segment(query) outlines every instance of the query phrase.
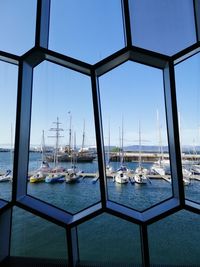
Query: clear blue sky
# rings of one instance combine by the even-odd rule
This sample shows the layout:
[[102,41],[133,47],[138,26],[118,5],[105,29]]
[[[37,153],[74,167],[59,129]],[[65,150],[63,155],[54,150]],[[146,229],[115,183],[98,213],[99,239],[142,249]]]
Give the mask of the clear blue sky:
[[[162,134],[162,143],[166,145],[167,141],[162,72],[156,69],[132,62],[128,62],[99,78],[105,141],[106,146],[108,142],[108,126],[110,121],[110,133],[111,145],[119,145],[119,130],[122,126],[122,116],[124,121],[124,145],[138,145],[138,125],[140,120],[142,136],[142,145],[155,145],[159,144],[158,135],[158,124],[156,114],[158,109],[160,118],[159,122]],[[40,144],[41,140],[42,130],[45,130],[46,144],[52,144],[56,141],[46,136],[53,135],[49,131],[58,116],[62,125],[64,137],[60,139],[60,144],[67,144],[69,129],[69,110],[72,117],[72,131],[76,132],[77,144],[81,144],[84,119],[86,126],[86,145],[95,145],[95,137],[91,89],[91,85],[89,77],[48,62],[44,62],[34,69],[32,118],[31,125],[31,144]],[[52,0],[49,48],[56,51],[92,64],[122,48],[124,44],[122,21],[120,10],[120,0],[98,1],[85,0],[61,1]],[[29,49],[34,45],[34,28],[36,8],[36,1],[16,0],[0,1],[0,24],[1,35],[0,50],[20,55]],[[200,66],[198,55],[176,67],[177,95],[181,121],[182,144],[200,144],[199,133],[200,122],[199,93],[199,74]],[[17,81],[17,67],[0,61],[0,92],[3,97],[0,107],[0,118],[1,126],[0,144],[10,144],[11,124],[15,126],[16,95]],[[20,4],[24,5],[22,9]]]

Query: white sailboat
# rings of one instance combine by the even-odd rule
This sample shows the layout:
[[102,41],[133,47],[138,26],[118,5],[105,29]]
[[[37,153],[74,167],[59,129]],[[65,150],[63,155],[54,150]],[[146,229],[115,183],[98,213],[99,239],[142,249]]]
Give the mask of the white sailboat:
[[141,160],[141,131],[140,120],[139,122],[139,159],[138,163],[139,162],[138,166],[135,171],[134,176],[134,181],[139,184],[146,184],[148,180],[147,176],[148,170],[146,168],[142,167]]
[[123,127],[123,118],[122,120],[122,124],[121,141],[121,145],[120,162],[121,166],[120,167],[118,170],[116,175],[114,179],[115,181],[116,182],[120,184],[124,184],[129,182],[129,179],[128,170],[124,164],[123,165],[124,161],[124,157],[123,140],[124,136]]
[[12,181],[12,172],[9,168],[7,171],[6,169],[6,173],[0,176],[0,182],[3,182]]
[[51,170],[51,169],[47,161],[46,161],[45,144],[45,140],[44,129],[42,132],[41,150],[41,165],[30,178],[29,182],[34,183],[42,182],[44,181],[46,176],[48,175]]
[[13,179],[12,170],[11,170],[13,167],[13,150],[14,152],[13,145],[13,132],[12,123],[11,126],[11,140],[10,155],[10,161],[11,169],[6,170],[6,172],[2,175],[0,175],[0,182],[5,182],[14,180]]
[[48,174],[45,178],[45,182],[48,183],[52,183],[63,182],[65,179],[63,174],[59,172],[64,168],[60,168],[58,165],[58,158],[59,142],[59,138],[64,136],[59,135],[61,134],[59,133],[64,129],[60,128],[60,124],[59,119],[57,116],[57,121],[52,123],[56,124],[56,126],[55,128],[51,128],[50,131],[54,131],[55,133],[56,134],[52,136],[48,136],[51,137],[56,138],[55,150],[54,151],[54,169],[51,170],[52,173]]
[[190,167],[190,171],[191,171],[193,175],[200,175],[200,163],[198,158],[197,155],[198,154],[196,148],[194,141],[193,139],[193,152],[194,158],[192,162]]
[[[183,158],[182,161],[182,167],[183,183],[185,185],[189,185],[191,182],[190,177],[192,174],[192,172],[187,169],[186,166],[183,165]],[[179,121],[179,131],[180,145],[181,159],[182,157],[182,143],[181,128],[181,124],[180,113],[178,113]]]
[[106,174],[107,176],[111,176],[113,175],[113,171],[114,171],[112,166],[110,166],[110,124],[109,122],[108,137],[108,144],[107,159],[106,170]]
[[166,174],[165,169],[165,163],[163,153],[162,139],[161,134],[161,126],[159,120],[159,114],[157,109],[157,121],[158,135],[159,145],[158,143],[159,151],[159,157],[158,161],[154,162],[153,166],[151,168],[151,172],[155,174],[157,174],[161,176],[164,176]]
[[81,177],[81,175],[80,177],[81,171],[78,171],[77,166],[77,159],[76,142],[76,133],[74,133],[74,144],[72,152],[71,162],[72,166],[71,168],[67,170],[67,173],[65,177],[65,182],[68,183],[74,183],[78,182]]

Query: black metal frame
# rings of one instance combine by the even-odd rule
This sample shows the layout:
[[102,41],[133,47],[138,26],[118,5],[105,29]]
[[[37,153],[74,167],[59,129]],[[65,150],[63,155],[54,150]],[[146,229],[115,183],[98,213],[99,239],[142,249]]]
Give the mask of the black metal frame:
[[[166,217],[182,209],[185,209],[196,213],[200,213],[200,204],[185,199],[184,189],[182,179],[182,172],[180,151],[177,109],[174,66],[192,55],[200,51],[199,36],[199,15],[200,9],[198,1],[194,0],[194,4],[197,38],[197,43],[170,57],[133,46],[132,41],[129,8],[128,0],[121,0],[124,23],[125,47],[108,57],[93,65],[89,64],[55,52],[48,49],[48,44],[50,13],[50,0],[38,0],[35,43],[35,47],[30,50],[21,57],[1,51],[0,52],[0,60],[13,64],[18,65],[18,89],[16,119],[15,154],[14,157],[14,176],[12,198],[10,202],[0,200],[0,232],[1,236],[0,247],[2,249],[0,255],[0,261],[10,255],[10,242],[12,219],[12,207],[17,206],[34,214],[65,228],[67,237],[69,266],[75,266],[79,259],[78,242],[77,231],[76,227],[80,224],[93,218],[105,212],[139,225],[140,229],[143,261],[143,266],[150,266],[148,239],[148,225]],[[45,60],[51,62],[78,72],[91,77],[91,83],[93,102],[99,168],[101,201],[73,215],[67,212],[35,198],[27,195],[27,179],[28,159],[30,129],[32,91],[33,68]],[[173,196],[169,199],[162,202],[141,212],[129,208],[109,200],[108,196],[106,179],[103,136],[98,79],[102,75],[129,60],[164,70],[163,71],[164,89],[167,121],[168,139],[171,163]]]

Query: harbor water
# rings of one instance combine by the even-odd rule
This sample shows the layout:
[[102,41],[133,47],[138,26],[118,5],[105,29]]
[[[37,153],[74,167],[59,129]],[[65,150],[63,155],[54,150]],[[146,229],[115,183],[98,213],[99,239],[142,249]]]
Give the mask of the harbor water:
[[[116,265],[121,263],[124,266],[132,263],[141,264],[140,230],[138,225],[134,224],[128,222],[107,214],[102,214],[95,218],[78,226],[78,234],[80,254],[80,260],[84,262],[90,262],[111,263]],[[180,211],[176,213],[148,226],[150,255],[151,264],[164,264],[168,265],[173,264],[181,265],[192,264],[200,264],[199,254],[200,220],[199,216],[188,211]],[[67,259],[66,242],[66,234],[64,229],[32,214],[15,207],[13,210],[13,221],[11,247],[11,254],[17,256],[23,256],[49,258],[58,258]],[[74,184],[60,183],[52,184],[42,183],[34,184],[27,182],[27,193],[31,195],[67,211],[74,214],[83,209],[91,205],[100,201],[99,180],[95,184],[91,178],[81,178],[79,183]],[[109,199],[116,202],[140,211],[144,210],[172,196],[172,191],[171,184],[162,179],[151,179],[151,183],[145,185],[129,184],[122,185],[115,183],[111,178],[107,179]],[[187,198],[200,202],[199,191],[200,193],[200,182],[193,180],[190,185],[185,187],[185,193]],[[12,183],[8,182],[0,183],[0,199],[11,200]],[[29,171],[39,168],[41,155],[37,153],[31,153],[29,161]],[[78,164],[78,167],[85,172],[95,173],[98,169],[97,160],[92,163],[86,163]],[[0,170],[5,170],[10,168],[10,154],[2,152],[0,155]],[[127,167],[134,170],[138,164],[130,162]],[[119,167],[119,163],[114,162],[112,166],[115,170]],[[61,163],[65,168],[69,168],[71,163]],[[143,166],[150,168],[151,164],[149,163]],[[37,243],[32,241],[37,239]]]

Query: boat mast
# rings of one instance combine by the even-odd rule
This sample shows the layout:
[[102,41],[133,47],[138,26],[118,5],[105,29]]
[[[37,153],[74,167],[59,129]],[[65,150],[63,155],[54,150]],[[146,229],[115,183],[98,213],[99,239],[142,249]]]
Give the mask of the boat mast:
[[180,112],[178,112],[178,116],[179,130],[179,139],[180,147],[181,161],[182,159],[182,140],[181,127],[181,123]]
[[121,157],[121,164],[123,164],[124,160],[124,155],[123,142],[124,135],[123,122],[123,116],[122,118],[122,129],[121,138],[122,136],[121,141],[121,152],[122,150]]
[[11,122],[11,146],[10,151],[11,155],[10,153],[11,167],[12,170],[13,168],[13,155],[14,151],[13,142],[13,127]]
[[110,162],[110,121],[109,119],[108,128],[108,166]]
[[139,167],[141,167],[141,128],[140,119],[139,122]]
[[84,119],[83,130],[82,142],[82,146],[81,150],[83,153],[83,151],[85,144],[85,121]]
[[72,117],[71,112],[68,112],[69,116],[69,149],[68,147],[69,150],[68,151],[70,155],[72,143]]
[[43,129],[42,134],[41,148],[42,156],[42,164],[44,162],[45,158],[45,142],[44,131]]
[[55,133],[55,135],[53,136],[48,136],[51,137],[56,138],[55,150],[54,155],[54,162],[55,168],[58,164],[58,156],[59,142],[59,138],[64,136],[59,135],[61,134],[59,133],[64,130],[61,128],[60,127],[61,122],[60,124],[59,119],[57,116],[57,121],[52,123],[57,125],[56,126],[55,128],[50,128],[50,131],[54,131]]
[[161,132],[161,127],[159,117],[159,113],[157,109],[157,122],[158,126],[157,124],[158,129],[158,133],[159,147],[159,153],[160,155],[159,160],[159,164],[161,164],[161,160],[162,162],[164,158],[163,153],[162,139]]
[[74,137],[73,152],[72,162],[73,166],[72,164],[73,167],[72,167],[75,173],[75,171],[77,162],[76,153],[76,132],[74,132]]

